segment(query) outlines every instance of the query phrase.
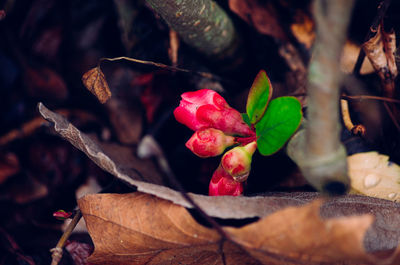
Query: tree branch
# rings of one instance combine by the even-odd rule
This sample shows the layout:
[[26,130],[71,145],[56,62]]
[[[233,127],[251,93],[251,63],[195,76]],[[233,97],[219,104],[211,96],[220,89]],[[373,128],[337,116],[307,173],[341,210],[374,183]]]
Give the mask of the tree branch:
[[346,154],[344,146],[340,143],[339,103],[341,76],[339,64],[339,60],[346,37],[347,28],[354,0],[338,0],[334,1],[324,0],[314,0],[314,14],[316,22],[316,41],[314,46],[312,59],[309,66],[308,83],[308,121],[305,131],[294,137],[288,149],[288,154],[297,163],[306,179],[317,189],[328,194],[342,194],[347,191],[350,181],[347,175]]
[[146,0],[149,5],[178,33],[182,40],[202,53],[214,59],[217,57],[225,57],[233,55],[237,48],[237,37],[234,26],[231,20],[220,6],[211,0],[182,0],[178,1],[174,0]]

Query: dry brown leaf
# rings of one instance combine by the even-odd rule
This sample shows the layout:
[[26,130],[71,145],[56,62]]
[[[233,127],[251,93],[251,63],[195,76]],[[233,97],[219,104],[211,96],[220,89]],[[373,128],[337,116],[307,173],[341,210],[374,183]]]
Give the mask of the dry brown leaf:
[[364,262],[373,258],[366,254],[363,245],[364,234],[374,219],[369,215],[335,218],[324,220],[319,216],[321,201],[316,201],[301,207],[290,207],[274,213],[252,224],[239,228],[224,228],[231,240],[221,241],[221,236],[214,231],[199,225],[184,208],[153,196],[140,193],[124,194],[123,195],[113,194],[89,195],[79,200],[79,206],[82,212],[95,245],[95,251],[89,260],[98,264],[222,264],[221,248],[228,264],[302,264],[319,264],[323,262],[334,264],[341,261]]
[[244,20],[249,24],[255,27],[257,31],[263,34],[269,35],[281,40],[286,40],[287,38],[281,26],[279,21],[276,16],[277,12],[271,2],[267,2],[250,0],[229,0],[229,5],[230,9]]
[[392,75],[394,77],[398,76],[398,71],[395,58],[396,54],[396,35],[393,29],[389,32],[382,31],[382,37],[384,45],[384,51],[387,59],[387,63],[389,71]]
[[20,171],[20,165],[18,157],[13,153],[7,153],[5,154],[0,154],[0,185],[4,182],[10,177]]
[[111,96],[111,92],[109,88],[108,84],[103,73],[100,68],[101,67],[96,67],[86,72],[82,77],[82,81],[85,86],[90,92],[96,96],[101,103],[105,103]]
[[367,57],[371,61],[372,65],[379,76],[383,84],[385,96],[390,97],[394,97],[394,80],[397,76],[398,72],[395,60],[396,43],[395,38],[395,31],[388,32],[383,32],[381,24],[379,25],[376,31],[374,36],[363,44],[363,48]]
[[[89,259],[90,262],[101,264],[107,263],[112,264],[222,264],[222,259],[219,253],[220,236],[213,230],[203,227],[195,222],[190,215],[184,208],[152,196],[139,193],[121,195],[113,194],[91,195],[85,197],[79,201],[79,206],[82,212],[95,245],[95,251]],[[230,246],[229,250],[234,253],[243,252],[239,247]],[[249,264],[256,264],[253,259],[248,257],[243,260],[250,260]],[[238,260],[237,264],[247,264]]]
[[353,192],[365,195],[388,200],[396,201],[400,201],[400,168],[397,164],[390,162],[388,156],[380,154],[376,152],[369,152],[365,153],[359,153],[348,157],[348,170],[351,181]]
[[315,24],[311,17],[306,14],[302,11],[298,10],[295,15],[294,18],[294,23],[290,25],[290,28],[293,34],[300,43],[304,45],[307,49],[311,49],[315,39]]
[[[361,47],[350,41],[347,41],[344,46],[340,62],[340,66],[341,70],[345,73],[350,74],[353,72]],[[369,74],[374,72],[374,68],[369,60],[364,60],[361,67],[360,72],[361,75]]]

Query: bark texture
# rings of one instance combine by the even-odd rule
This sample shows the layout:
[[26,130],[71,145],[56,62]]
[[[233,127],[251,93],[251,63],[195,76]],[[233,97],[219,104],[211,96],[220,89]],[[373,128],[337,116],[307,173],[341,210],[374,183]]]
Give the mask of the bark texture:
[[314,0],[314,12],[317,28],[317,35],[309,68],[308,81],[308,121],[305,131],[301,132],[294,138],[289,146],[288,153],[298,164],[307,180],[316,188],[329,194],[342,194],[348,189],[350,182],[347,175],[346,152],[343,146],[340,142],[339,101],[341,79],[340,66],[340,56],[346,37],[347,28],[354,0],[338,0],[334,1],[324,0]]
[[237,46],[235,29],[230,19],[222,8],[212,0],[146,0],[149,5],[167,22],[169,26],[177,32],[184,42],[198,50],[200,52],[210,57],[225,57],[233,53]]

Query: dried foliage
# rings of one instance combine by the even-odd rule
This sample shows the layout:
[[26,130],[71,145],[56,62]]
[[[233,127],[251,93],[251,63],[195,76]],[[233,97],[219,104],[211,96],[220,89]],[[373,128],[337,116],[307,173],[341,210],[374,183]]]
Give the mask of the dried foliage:
[[354,192],[378,198],[395,201],[399,201],[400,181],[400,168],[397,164],[390,162],[388,156],[379,154],[376,152],[369,152],[367,153],[359,153],[348,157],[349,175],[352,181],[351,185]]
[[101,67],[96,67],[86,72],[82,77],[82,81],[85,86],[91,93],[97,97],[100,102],[104,104],[111,96],[111,92],[109,88],[108,84],[103,73],[100,68]]
[[[321,219],[320,214],[321,200],[299,207],[289,207],[271,214],[256,222],[239,228],[224,227],[229,239],[221,238],[217,232],[199,225],[183,207],[150,195],[139,193],[121,195],[115,194],[89,195],[83,198],[78,202],[95,245],[95,251],[88,261],[98,264],[163,264],[168,261],[173,264],[296,264],[319,264],[323,263],[336,264],[360,264],[378,261],[375,257],[366,253],[364,245],[364,235],[374,220],[371,215],[366,215]],[[324,212],[337,210],[339,206],[334,203],[326,203]],[[391,257],[386,259],[387,264],[394,264]]]
[[[303,262],[307,264],[333,263],[343,261],[353,264],[376,263],[377,259],[367,252],[385,252],[395,250],[399,244],[400,232],[399,221],[400,205],[389,201],[360,196],[350,195],[326,201],[321,208],[321,202],[308,203],[318,197],[318,193],[272,193],[254,197],[221,197],[215,198],[193,194],[191,196],[209,216],[239,219],[249,217],[261,217],[261,220],[240,228],[223,227],[229,238],[222,240],[219,234],[198,224],[183,207],[192,207],[182,198],[180,193],[164,186],[156,185],[157,181],[146,174],[141,177],[135,172],[127,172],[130,161],[121,161],[113,152],[119,153],[120,147],[115,145],[111,148],[107,149],[92,140],[60,116],[40,105],[39,109],[44,117],[53,123],[57,132],[83,151],[98,165],[112,174],[136,187],[147,194],[137,193],[122,195],[113,194],[91,195],[82,198],[79,203],[95,245],[95,251],[90,261],[95,263],[126,264],[159,264],[168,259],[175,263],[180,262],[198,264],[213,262],[222,264],[222,252],[227,264],[236,264],[237,259],[243,264],[295,264]],[[385,255],[388,264],[397,264],[394,260],[395,256]]]

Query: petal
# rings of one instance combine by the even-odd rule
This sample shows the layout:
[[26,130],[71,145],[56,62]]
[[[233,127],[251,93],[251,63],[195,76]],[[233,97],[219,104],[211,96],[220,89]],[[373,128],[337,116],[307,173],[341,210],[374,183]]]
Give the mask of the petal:
[[202,127],[204,126],[200,123],[198,121],[192,113],[187,109],[180,106],[173,111],[176,120],[181,123],[193,130],[196,130]]

